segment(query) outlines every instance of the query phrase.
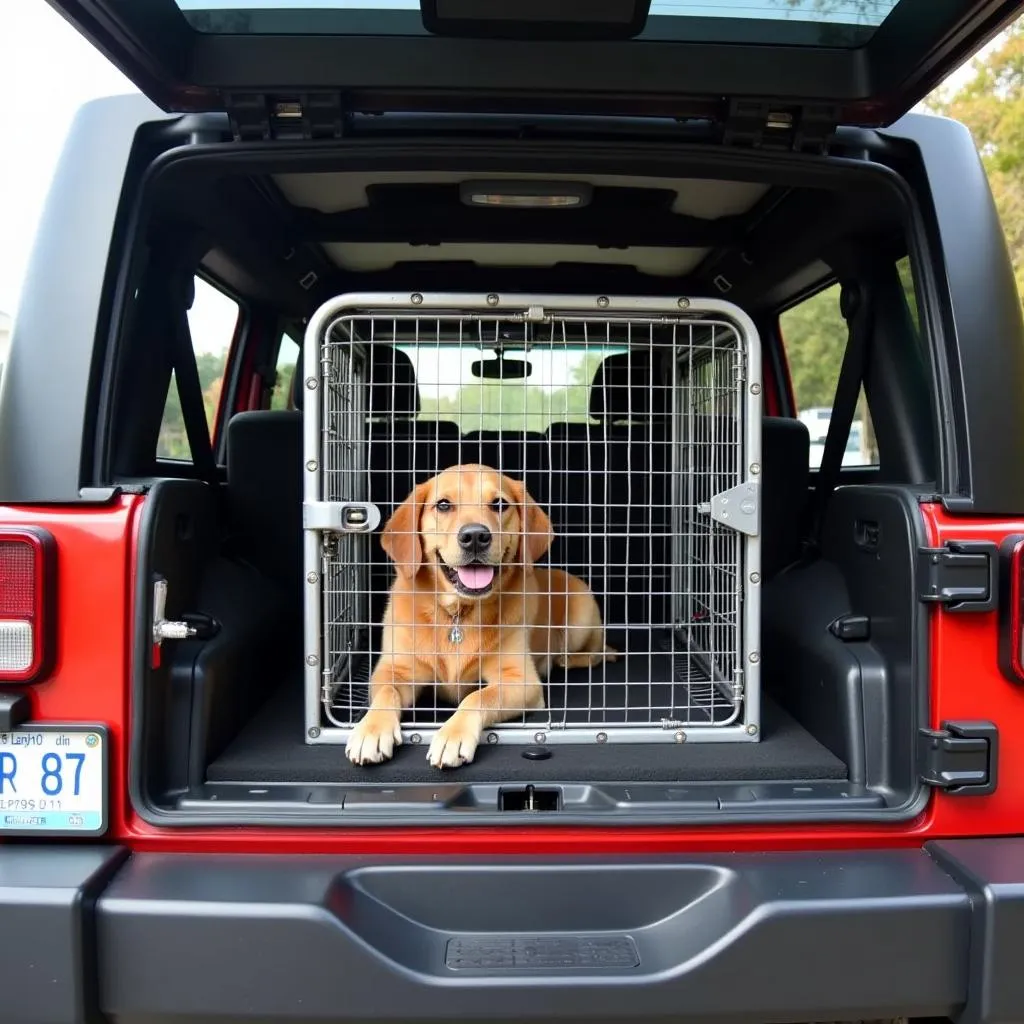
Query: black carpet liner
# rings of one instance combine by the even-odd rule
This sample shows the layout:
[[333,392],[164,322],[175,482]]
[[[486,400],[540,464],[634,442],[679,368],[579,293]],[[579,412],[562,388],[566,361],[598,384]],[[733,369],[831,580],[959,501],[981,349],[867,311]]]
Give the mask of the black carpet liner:
[[[733,717],[733,706],[720,687],[713,683],[709,660],[685,651],[668,630],[645,628],[607,631],[606,642],[619,653],[616,662],[605,662],[590,669],[552,669],[546,684],[545,711],[515,719],[540,725],[552,720],[558,723],[574,725],[630,724],[645,725],[665,720],[691,724],[725,723]],[[367,705],[370,668],[378,654],[355,656],[333,695],[332,712],[335,723],[348,723],[360,719]],[[433,689],[425,688],[418,706],[402,717],[406,727],[438,725],[451,715],[452,707],[434,707]]]
[[[474,763],[444,774],[451,782],[623,782],[809,780],[846,779],[846,766],[775,703],[764,699],[761,743],[617,744],[553,745],[548,760],[532,761],[522,757],[523,745],[480,745]],[[208,770],[209,782],[279,783],[420,783],[438,778],[441,772],[426,765],[426,745],[403,744],[389,763],[361,768],[348,763],[341,745],[306,745],[303,740],[302,679],[297,677],[276,692]]]

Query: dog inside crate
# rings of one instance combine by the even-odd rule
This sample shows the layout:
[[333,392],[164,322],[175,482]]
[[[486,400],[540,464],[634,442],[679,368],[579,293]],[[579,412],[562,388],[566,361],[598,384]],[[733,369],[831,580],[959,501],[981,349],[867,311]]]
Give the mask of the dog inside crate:
[[[434,315],[410,310],[347,314],[333,320],[322,340],[320,420],[324,500],[373,505],[385,531],[417,491],[439,501],[430,484],[454,469],[478,482],[492,473],[508,502],[521,492],[550,522],[551,540],[535,563],[533,588],[567,592],[576,580],[593,596],[603,644],[613,656],[573,662],[534,646],[535,661],[544,669],[541,706],[504,707],[501,722],[486,729],[485,742],[555,742],[674,741],[743,722],[746,678],[742,659],[743,535],[729,523],[728,495],[745,477],[743,427],[746,369],[744,340],[734,324],[720,317],[608,316],[489,317],[478,314]],[[401,572],[380,530],[325,535],[321,562],[324,654],[320,691],[326,730],[349,736],[368,710],[370,677],[382,657],[383,619]],[[416,647],[427,661],[457,654],[475,594],[459,594],[460,581],[429,562],[441,548],[432,532],[418,589],[436,598],[443,639],[424,628]],[[427,745],[456,709],[435,684],[420,686],[413,706],[402,709],[402,736]],[[458,518],[462,530],[484,514]],[[453,700],[480,684],[469,679]],[[419,512],[406,529],[423,530]],[[492,582],[500,602],[501,568]]]

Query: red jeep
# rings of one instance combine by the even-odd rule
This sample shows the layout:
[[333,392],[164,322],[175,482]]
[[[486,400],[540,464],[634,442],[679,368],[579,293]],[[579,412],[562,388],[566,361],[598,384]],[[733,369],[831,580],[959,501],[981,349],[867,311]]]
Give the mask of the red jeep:
[[[1024,1016],[1024,838],[1024,645],[1024,324],[1002,234],[978,154],[962,125],[906,111],[1019,12],[1006,0],[767,0],[760,4],[407,0],[361,6],[340,0],[49,0],[146,95],[88,103],[73,124],[42,221],[0,385],[0,898],[2,1021],[37,1021],[841,1020],[924,1017],[1007,1022]],[[481,462],[522,483],[554,524],[545,564],[581,576],[596,597],[617,662],[551,671],[542,710],[488,728],[470,763],[440,772],[424,756],[448,708],[407,707],[395,755],[382,764],[352,764],[344,747],[363,711],[392,570],[379,531],[417,486],[449,465]],[[813,458],[788,373],[792,315],[816,302],[836,385],[822,451]]]

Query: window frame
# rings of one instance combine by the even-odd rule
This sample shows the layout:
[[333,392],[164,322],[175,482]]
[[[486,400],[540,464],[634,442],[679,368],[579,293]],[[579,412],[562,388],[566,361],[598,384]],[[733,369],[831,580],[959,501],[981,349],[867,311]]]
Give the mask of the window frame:
[[[244,297],[199,265],[193,273],[193,279],[204,283],[235,303],[238,309],[233,330],[225,355],[221,389],[212,423],[207,423],[215,465],[220,472],[227,468],[226,422],[231,417],[225,415],[225,410],[234,407],[244,360],[238,357],[245,349],[252,320],[251,307]],[[188,459],[174,459],[154,453],[154,463],[161,475],[191,478],[196,477],[196,463],[190,446]],[[167,376],[167,389],[164,394],[160,425],[157,440],[158,444],[171,387],[177,387],[173,366]],[[193,358],[197,359],[194,337],[192,339]]]
[[[776,308],[771,315],[771,320],[781,372],[786,383],[785,391],[785,410],[783,414],[788,418],[799,420],[801,411],[792,377],[792,372],[782,320],[784,314],[820,295],[831,287],[841,285],[837,275],[831,273]],[[843,465],[840,469],[840,479],[846,482],[874,482],[881,472],[884,464],[883,450],[880,443],[877,448],[879,461],[863,465]],[[873,418],[866,382],[862,380],[861,389],[868,412]],[[820,467],[808,464],[809,479],[813,482],[817,479]],[[849,340],[848,335],[839,354],[841,368]],[[835,397],[834,393],[828,407],[830,411],[834,409]],[[845,442],[847,446],[854,427],[852,423]]]

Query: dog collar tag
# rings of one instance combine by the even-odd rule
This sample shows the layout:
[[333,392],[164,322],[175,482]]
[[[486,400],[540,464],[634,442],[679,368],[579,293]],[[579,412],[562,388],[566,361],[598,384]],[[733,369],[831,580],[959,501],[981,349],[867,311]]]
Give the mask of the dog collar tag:
[[448,635],[448,639],[451,644],[456,645],[461,644],[464,638],[464,635],[458,623],[454,623],[451,628]]

